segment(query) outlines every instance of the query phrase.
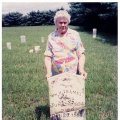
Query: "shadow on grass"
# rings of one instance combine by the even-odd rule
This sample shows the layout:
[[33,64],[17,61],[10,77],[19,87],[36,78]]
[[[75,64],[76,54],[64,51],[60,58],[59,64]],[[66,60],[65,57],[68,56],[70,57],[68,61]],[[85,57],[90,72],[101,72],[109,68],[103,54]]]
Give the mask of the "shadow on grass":
[[100,41],[100,42],[109,44],[113,46],[116,46],[118,43],[116,36],[112,35],[114,36],[110,35],[99,35],[99,37],[96,37],[95,40]]
[[[111,45],[116,46],[118,43],[118,35],[117,34],[113,34],[101,31],[98,30],[97,34],[98,32],[97,36],[99,36],[100,37],[95,39],[99,41],[101,42],[106,43],[107,43]],[[85,32],[92,35],[93,33],[92,34],[92,29],[90,29],[88,30],[83,27],[76,26],[72,26],[72,28],[79,32]]]
[[35,108],[35,112],[37,119],[38,120],[40,120],[43,114],[45,116],[46,120],[48,120],[50,117],[50,107],[47,105],[43,106],[39,106]]

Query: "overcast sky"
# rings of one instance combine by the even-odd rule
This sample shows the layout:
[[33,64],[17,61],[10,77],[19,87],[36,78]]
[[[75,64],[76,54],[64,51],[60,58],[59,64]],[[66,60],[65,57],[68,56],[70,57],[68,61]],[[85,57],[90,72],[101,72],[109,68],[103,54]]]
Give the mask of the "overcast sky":
[[19,2],[21,3],[16,3],[14,2],[10,3],[6,2],[8,3],[3,2],[2,5],[2,13],[5,14],[11,12],[16,12],[17,11],[24,14],[31,12],[29,11],[34,11],[41,10],[39,11],[47,10],[51,9],[49,10],[55,10],[55,9],[63,7],[63,8],[68,9],[69,9],[69,7],[68,3],[65,2],[61,3],[63,2],[51,3],[47,2],[43,3],[37,2],[38,3],[32,2],[34,3],[26,2],[27,3],[23,2],[25,3]]

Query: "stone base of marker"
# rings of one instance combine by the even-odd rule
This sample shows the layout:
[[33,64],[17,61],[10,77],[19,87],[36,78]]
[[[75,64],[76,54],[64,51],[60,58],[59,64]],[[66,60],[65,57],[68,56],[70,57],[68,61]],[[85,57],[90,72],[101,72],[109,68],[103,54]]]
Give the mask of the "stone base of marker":
[[49,90],[50,109],[50,116],[51,120],[84,120],[86,119],[85,108],[85,81],[80,75],[72,74],[67,72],[65,73],[64,73],[48,78]]

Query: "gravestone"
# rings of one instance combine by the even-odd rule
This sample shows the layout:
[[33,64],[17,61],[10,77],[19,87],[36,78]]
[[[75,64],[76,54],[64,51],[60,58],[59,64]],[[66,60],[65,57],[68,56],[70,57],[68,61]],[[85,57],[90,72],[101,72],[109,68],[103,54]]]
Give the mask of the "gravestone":
[[39,53],[40,49],[40,46],[34,46],[34,49],[35,53]]
[[21,43],[26,43],[26,36],[25,35],[21,35],[20,38]]
[[106,41],[105,37],[104,39],[103,37],[102,42],[105,43]]
[[45,39],[44,41],[44,37],[41,37],[41,42],[44,43]]
[[34,49],[30,49],[29,52],[29,53],[33,53],[34,51]]
[[93,28],[93,38],[96,38],[97,33],[97,29],[95,28]]
[[7,42],[6,45],[9,50],[13,49],[11,47],[11,42]]
[[50,109],[50,116],[51,120],[84,120],[86,119],[85,114],[85,80],[80,75],[72,74],[67,72],[65,73],[64,73],[48,78],[49,91]]

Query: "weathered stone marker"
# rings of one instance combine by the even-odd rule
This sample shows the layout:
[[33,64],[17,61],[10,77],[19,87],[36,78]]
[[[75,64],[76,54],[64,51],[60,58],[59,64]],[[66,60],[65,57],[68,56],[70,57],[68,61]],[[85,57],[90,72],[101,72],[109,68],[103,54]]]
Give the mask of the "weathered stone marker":
[[93,28],[93,38],[96,38],[97,34],[97,29],[95,28]]
[[29,52],[29,53],[33,53],[34,51],[34,49],[30,49]]
[[44,43],[45,39],[44,41],[44,37],[41,37],[41,42]]
[[13,49],[11,47],[11,42],[7,42],[6,45],[9,50]]
[[26,43],[26,36],[25,35],[21,35],[20,37],[21,43]]
[[40,46],[34,46],[34,50],[36,54],[37,53],[40,51]]
[[84,120],[86,119],[85,114],[85,81],[80,75],[72,74],[67,72],[65,73],[64,73],[48,78],[49,90],[50,108],[50,115],[51,120]]

